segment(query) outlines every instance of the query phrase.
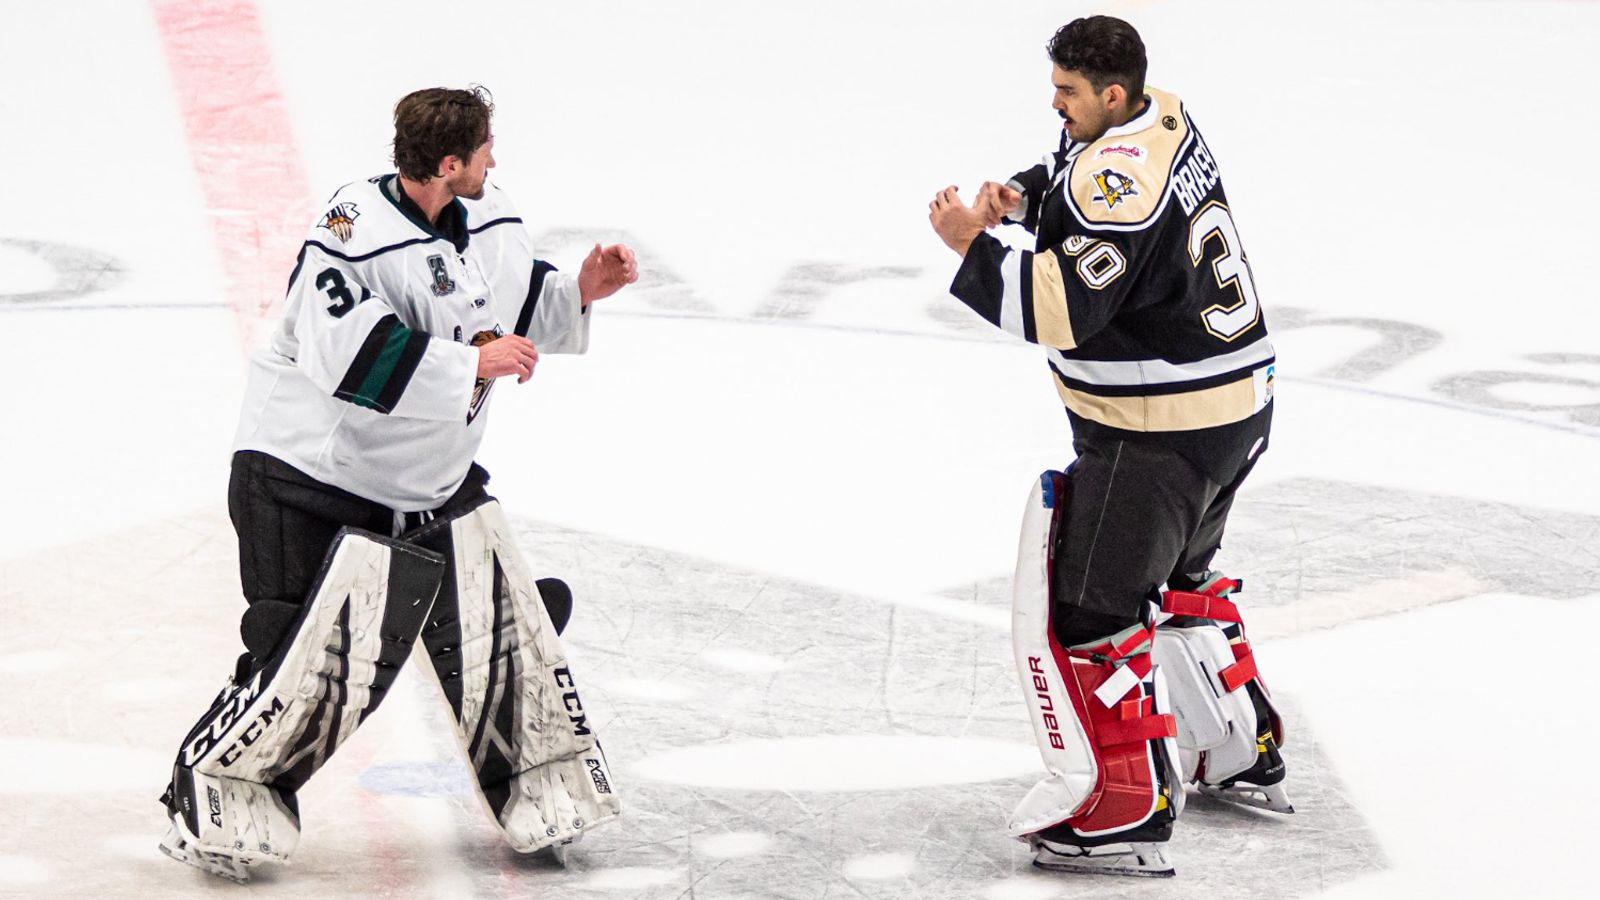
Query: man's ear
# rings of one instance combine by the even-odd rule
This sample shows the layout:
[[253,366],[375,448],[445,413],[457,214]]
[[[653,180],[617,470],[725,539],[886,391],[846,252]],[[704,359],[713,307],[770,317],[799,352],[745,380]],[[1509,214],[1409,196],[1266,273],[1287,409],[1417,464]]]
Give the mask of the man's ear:
[[1117,83],[1112,83],[1106,90],[1107,109],[1116,108],[1127,102],[1127,94],[1125,88],[1121,85]]
[[462,167],[463,163],[457,156],[451,155],[447,155],[441,160],[437,174],[440,177],[447,177],[453,175],[457,169]]

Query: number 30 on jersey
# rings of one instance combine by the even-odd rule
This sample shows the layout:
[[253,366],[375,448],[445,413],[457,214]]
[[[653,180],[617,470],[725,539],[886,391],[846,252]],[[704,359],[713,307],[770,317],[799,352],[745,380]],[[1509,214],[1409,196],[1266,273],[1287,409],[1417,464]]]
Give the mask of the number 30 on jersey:
[[[1212,272],[1218,288],[1224,295],[1233,294],[1221,303],[1207,307],[1200,315],[1208,332],[1224,341],[1231,341],[1257,323],[1259,316],[1259,304],[1251,273],[1238,235],[1228,207],[1218,201],[1210,201],[1192,218],[1188,240],[1188,250],[1193,265],[1197,267],[1209,257],[1212,262]],[[1208,244],[1212,246],[1213,257],[1206,256]]]

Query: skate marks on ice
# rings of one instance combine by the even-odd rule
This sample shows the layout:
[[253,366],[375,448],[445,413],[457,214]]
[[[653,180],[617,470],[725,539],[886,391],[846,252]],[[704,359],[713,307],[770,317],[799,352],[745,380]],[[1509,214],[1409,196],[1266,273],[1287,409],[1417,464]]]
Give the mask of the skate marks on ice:
[[[1584,596],[1593,591],[1593,572],[1600,568],[1600,517],[1568,512],[1330,480],[1299,478],[1246,486],[1230,518],[1225,543],[1214,564],[1246,582],[1242,598],[1250,634],[1256,640],[1291,635],[1488,593],[1520,594],[1566,600]],[[1010,609],[1010,578],[1006,575],[962,587],[942,595],[991,610]]]
[[96,249],[69,244],[8,238],[0,240],[0,270],[6,273],[0,287],[0,308],[28,307],[78,299],[115,288],[127,277],[127,267],[114,256]]
[[[585,706],[611,760],[627,814],[573,848],[567,868],[510,852],[479,806],[451,737],[443,703],[426,680],[403,671],[389,702],[300,794],[305,837],[291,866],[262,871],[250,890],[270,894],[513,896],[585,894],[639,897],[922,897],[1189,896],[1195,891],[1261,897],[1308,893],[1351,879],[1381,858],[1366,825],[1346,799],[1307,724],[1288,701],[1297,816],[1282,818],[1193,798],[1172,845],[1181,877],[1161,886],[1037,873],[1024,846],[1003,834],[1005,816],[1039,773],[1005,633],[987,625],[519,519],[519,536],[537,572],[568,578],[578,598],[568,644]],[[207,702],[237,653],[237,579],[232,532],[221,509],[211,509],[5,563],[0,598],[18,626],[0,638],[0,687],[10,699],[0,718],[0,758],[32,780],[0,782],[0,832],[8,836],[0,893],[26,884],[32,895],[143,896],[159,885],[218,892],[234,887],[175,866],[154,850],[163,822],[155,797],[167,775],[172,742]],[[94,792],[71,786],[93,765]],[[97,839],[83,841],[84,821],[94,821]]]

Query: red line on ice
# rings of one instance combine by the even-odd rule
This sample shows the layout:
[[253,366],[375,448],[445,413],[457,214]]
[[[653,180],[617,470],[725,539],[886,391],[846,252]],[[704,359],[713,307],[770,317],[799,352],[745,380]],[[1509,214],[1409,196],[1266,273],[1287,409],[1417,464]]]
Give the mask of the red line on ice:
[[[255,3],[248,0],[151,0],[197,177],[209,215],[223,272],[226,300],[236,314],[240,341],[250,351],[280,305],[314,202],[295,141],[284,95],[277,81],[272,56]],[[383,803],[356,785],[364,841],[382,862],[381,886],[416,884],[418,874],[395,841]],[[353,761],[360,768],[371,762],[370,749],[359,751]]]
[[240,341],[251,351],[280,301],[303,236],[313,199],[293,136],[291,122],[256,5],[248,0],[151,0],[169,66],[197,178],[209,216],[224,277],[225,299],[237,315]]

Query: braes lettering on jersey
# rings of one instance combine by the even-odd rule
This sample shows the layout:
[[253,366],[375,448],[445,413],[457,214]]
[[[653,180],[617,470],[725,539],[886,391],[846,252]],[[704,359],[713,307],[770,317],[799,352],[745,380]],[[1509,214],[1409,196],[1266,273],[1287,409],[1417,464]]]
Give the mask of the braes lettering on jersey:
[[1208,193],[1216,184],[1220,177],[1220,172],[1202,137],[1196,132],[1196,140],[1190,153],[1174,174],[1174,188],[1186,216],[1192,215]]

